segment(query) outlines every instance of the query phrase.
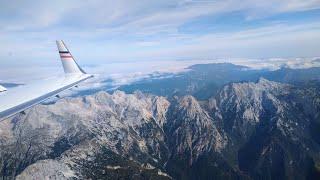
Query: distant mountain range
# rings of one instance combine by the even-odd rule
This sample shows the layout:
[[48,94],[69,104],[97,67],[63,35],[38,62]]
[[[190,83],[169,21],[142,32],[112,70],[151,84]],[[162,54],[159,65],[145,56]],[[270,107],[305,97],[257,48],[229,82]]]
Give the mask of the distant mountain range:
[[16,87],[24,84],[12,83],[0,82],[1,85],[7,88],[11,88]]
[[284,67],[280,69],[272,71],[265,69],[259,70],[251,69],[245,66],[241,66],[228,63],[219,63],[217,64],[202,64],[194,65],[189,67],[190,71],[184,72],[168,78],[154,79],[145,79],[128,85],[124,85],[118,88],[118,89],[128,93],[132,93],[137,90],[147,93],[150,93],[163,96],[182,95],[192,95],[201,100],[205,100],[213,96],[225,85],[232,82],[256,82],[261,77],[273,81],[298,85],[311,81],[320,81],[320,68],[316,67],[304,69],[292,69]]
[[42,179],[46,178],[51,179],[320,179],[320,87],[319,78],[320,72],[319,68],[303,69],[281,69],[276,71],[258,70],[251,70],[243,66],[237,66],[230,64],[193,65],[190,71],[177,76],[164,79],[143,80],[132,85],[123,86],[110,94],[103,91],[90,95],[62,99],[53,104],[37,106],[11,119],[0,123],[0,175],[5,179]]

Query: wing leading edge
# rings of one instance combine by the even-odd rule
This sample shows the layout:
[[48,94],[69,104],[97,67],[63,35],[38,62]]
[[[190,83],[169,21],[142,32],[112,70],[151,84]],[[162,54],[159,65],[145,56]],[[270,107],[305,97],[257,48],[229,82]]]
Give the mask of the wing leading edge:
[[28,85],[21,86],[14,88],[8,90],[0,93],[0,121],[12,116],[29,108],[40,103],[53,96],[76,85],[81,82],[93,77],[92,75],[86,74],[84,70],[78,65],[62,40],[56,41],[59,52],[62,64],[64,69],[65,75],[60,77],[55,77],[47,79],[32,83]]

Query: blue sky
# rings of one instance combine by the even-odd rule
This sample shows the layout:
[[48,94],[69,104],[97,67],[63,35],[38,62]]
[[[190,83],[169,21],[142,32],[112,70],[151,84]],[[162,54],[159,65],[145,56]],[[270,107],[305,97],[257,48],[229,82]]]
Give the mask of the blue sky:
[[64,39],[76,58],[81,60],[81,64],[92,65],[103,63],[129,61],[197,60],[221,58],[237,58],[306,57],[320,56],[319,44],[320,40],[320,0],[314,0],[215,0],[119,0],[115,1],[103,0],[87,0],[49,1],[31,0],[27,1],[13,0],[0,0],[0,64],[2,68],[27,65],[32,66],[37,64],[46,65],[57,65],[59,57],[56,51],[55,39]]

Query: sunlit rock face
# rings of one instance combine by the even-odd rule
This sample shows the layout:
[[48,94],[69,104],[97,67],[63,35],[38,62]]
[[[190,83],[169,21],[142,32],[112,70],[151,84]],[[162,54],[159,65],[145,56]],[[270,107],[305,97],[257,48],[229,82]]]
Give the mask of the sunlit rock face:
[[[135,162],[137,167],[136,171],[144,170],[143,164],[148,162],[157,167],[162,168],[164,162],[168,157],[168,149],[164,141],[164,134],[162,127],[166,120],[166,112],[170,103],[164,98],[146,95],[139,93],[128,95],[122,92],[118,91],[111,95],[105,92],[101,92],[91,96],[63,99],[51,105],[40,105],[28,110],[27,115],[20,115],[15,117],[9,121],[2,122],[1,141],[4,148],[0,149],[4,158],[8,158],[9,161],[14,160],[19,162],[8,162],[9,169],[4,167],[3,175],[10,176],[15,176],[30,164],[34,163],[30,170],[29,166],[24,172],[22,176],[33,175],[28,172],[38,168],[40,172],[43,166],[50,166],[50,164],[45,165],[47,161],[38,161],[42,159],[56,159],[55,163],[47,162],[58,168],[53,172],[58,172],[60,167],[68,166],[74,176],[79,177],[95,176],[95,174],[88,174],[84,173],[88,167],[85,165],[93,161],[100,161],[94,157],[101,155],[102,151],[106,150],[111,153],[119,156],[125,161],[130,161]],[[158,175],[158,168],[154,168],[156,172],[148,173],[162,177],[161,173]],[[96,175],[104,175],[104,164],[100,172]],[[9,157],[4,155],[9,153]],[[65,174],[62,170],[60,173]]]
[[0,123],[0,162],[1,176],[5,178],[30,179],[101,179],[105,178],[114,179],[143,179],[207,179],[214,178],[218,179],[227,178],[259,179],[264,178],[296,178],[303,179],[309,177],[313,178],[319,176],[320,128],[320,98],[319,89],[312,87],[297,88],[291,85],[269,81],[262,78],[256,82],[231,83],[224,86],[215,96],[203,101],[198,100],[191,95],[168,97],[156,96],[139,92],[128,94],[118,90],[112,94],[101,92],[87,96],[62,99],[53,104],[36,106],[27,111],[25,115],[21,114]]

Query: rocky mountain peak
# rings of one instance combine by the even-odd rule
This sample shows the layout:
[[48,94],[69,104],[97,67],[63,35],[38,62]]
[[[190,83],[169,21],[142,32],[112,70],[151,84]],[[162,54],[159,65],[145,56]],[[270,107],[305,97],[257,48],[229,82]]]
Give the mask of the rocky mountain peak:
[[269,81],[269,80],[262,77],[260,77],[258,81],[258,84],[272,84],[277,82]]
[[198,114],[202,114],[200,115],[206,116],[206,112],[204,112],[200,106],[200,105],[196,99],[192,96],[185,96],[180,99],[179,98],[178,105],[178,111],[184,113],[188,114],[186,115],[192,118],[196,118],[194,117]]
[[161,127],[163,127],[163,126],[166,121],[166,117],[168,109],[170,105],[170,103],[167,99],[163,97],[158,97],[158,96],[153,99],[153,103],[152,109],[153,115]]
[[53,104],[36,106],[26,111],[26,115],[20,114],[7,121],[0,122],[0,167],[3,178],[38,179],[45,176],[60,179],[72,178],[87,179],[100,179],[107,176],[122,179],[134,176],[138,178],[191,179],[205,179],[209,177],[238,179],[251,177],[255,179],[292,177],[292,173],[300,179],[316,172],[320,164],[319,151],[319,92],[312,88],[297,90],[290,85],[273,82],[266,79],[260,78],[258,82],[231,83],[224,86],[216,95],[205,102],[200,103],[197,99],[190,95],[169,99],[140,92],[129,94],[117,90],[113,93],[99,92],[95,94],[82,97],[62,99]]
[[[172,154],[173,158],[182,159],[191,165],[198,158],[201,153],[212,151],[219,151],[225,146],[226,140],[223,135],[220,134],[213,122],[213,121],[206,111],[201,107],[199,103],[194,97],[190,96],[183,96],[185,97],[178,98],[172,106],[169,114],[168,115],[168,120],[166,126],[168,131],[166,131],[170,138],[168,139],[169,141],[170,147],[177,147],[172,150]],[[185,154],[185,157],[181,157],[181,154]]]

